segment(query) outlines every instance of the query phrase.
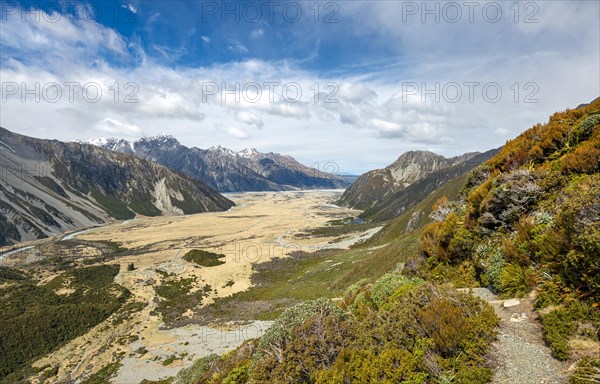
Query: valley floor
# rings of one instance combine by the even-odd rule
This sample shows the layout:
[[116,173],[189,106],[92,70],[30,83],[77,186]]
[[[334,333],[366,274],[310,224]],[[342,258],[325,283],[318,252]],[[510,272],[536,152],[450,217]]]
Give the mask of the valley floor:
[[[313,229],[326,226],[328,221],[356,215],[360,212],[331,205],[339,196],[338,191],[312,191],[306,192],[255,193],[230,195],[237,205],[231,211],[184,216],[142,218],[96,228],[65,236],[65,240],[101,242],[110,240],[135,254],[116,258],[107,263],[120,263],[121,271],[114,280],[132,292],[131,302],[141,304],[142,309],[119,321],[113,316],[95,327],[89,332],[34,363],[36,367],[60,366],[56,380],[82,378],[108,364],[118,355],[121,365],[113,382],[122,384],[137,383],[144,379],[155,380],[172,376],[198,358],[213,353],[222,353],[237,347],[243,340],[260,336],[269,325],[269,321],[259,321],[219,324],[203,322],[203,307],[216,299],[247,290],[252,284],[252,265],[288,255],[296,251],[310,252],[330,248],[345,248],[374,234],[379,228],[336,236],[293,236]],[[165,326],[162,316],[156,310],[160,300],[155,290],[158,284],[193,281],[190,292],[197,292],[209,286],[200,303],[190,308],[174,322]],[[191,249],[201,249],[225,255],[224,264],[211,267],[202,267],[183,260],[183,256]],[[25,260],[36,259],[35,247],[6,257],[4,265],[20,265]],[[136,266],[131,272],[127,270],[129,262]]]

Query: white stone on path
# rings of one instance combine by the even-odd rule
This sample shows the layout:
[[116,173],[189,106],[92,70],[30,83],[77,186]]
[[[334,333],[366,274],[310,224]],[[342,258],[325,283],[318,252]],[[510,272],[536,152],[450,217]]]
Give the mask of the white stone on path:
[[520,301],[517,299],[510,299],[505,301],[504,300],[503,307],[506,308],[507,308],[515,306],[520,304]]

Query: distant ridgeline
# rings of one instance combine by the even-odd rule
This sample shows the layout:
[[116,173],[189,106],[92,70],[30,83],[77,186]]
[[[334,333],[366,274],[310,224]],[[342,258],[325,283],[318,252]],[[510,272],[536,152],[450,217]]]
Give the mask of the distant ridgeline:
[[134,155],[157,162],[195,178],[221,192],[262,191],[274,191],[308,189],[335,189],[346,188],[353,181],[352,177],[340,175],[340,170],[335,163],[316,164],[311,168],[300,163],[290,156],[273,153],[262,153],[253,148],[238,152],[219,146],[204,150],[195,147],[189,148],[181,144],[174,137],[167,135],[159,135],[155,137],[143,138],[134,142],[112,138],[104,138],[94,139],[87,142],[106,149]]

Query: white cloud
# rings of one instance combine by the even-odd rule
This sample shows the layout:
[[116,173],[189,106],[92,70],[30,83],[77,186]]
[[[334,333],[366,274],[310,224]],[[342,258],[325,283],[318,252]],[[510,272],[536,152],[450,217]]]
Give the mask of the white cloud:
[[243,140],[248,138],[249,137],[247,133],[240,129],[235,127],[228,127],[227,130],[228,133],[232,136],[238,139]]
[[384,136],[392,137],[395,136],[402,136],[405,132],[404,128],[403,130],[400,125],[396,123],[378,119],[371,119],[370,124],[373,128],[377,130]]
[[34,59],[43,53],[52,64],[79,62],[91,64],[90,57],[98,57],[101,52],[105,51],[122,56],[127,55],[127,46],[122,36],[112,29],[104,27],[88,19],[88,15],[81,5],[73,5],[75,11],[80,17],[71,17],[53,13],[48,14],[42,10],[28,10],[28,16],[23,23],[18,12],[14,15],[2,15],[7,18],[2,21],[2,34],[0,34],[0,44],[4,47],[10,47]]
[[236,40],[232,40],[230,43],[229,47],[228,45],[228,50],[238,53],[240,53],[244,54],[249,52],[248,48],[245,46],[240,42]]
[[135,111],[139,115],[160,117],[161,118],[169,118],[188,119],[194,121],[201,121],[205,116],[201,111],[199,106],[188,92],[183,92],[176,90],[166,90],[159,86],[152,86],[141,84],[142,89],[140,95],[140,102],[134,104],[135,106],[129,111]]
[[138,126],[131,124],[125,123],[115,119],[109,118],[105,118],[97,123],[96,126],[99,131],[105,133],[112,135],[121,136],[138,137],[142,134],[142,130]]
[[173,62],[179,59],[188,52],[184,47],[171,47],[157,44],[153,44],[152,47],[153,50],[161,54],[162,58],[168,62]]
[[[337,86],[337,91],[333,97],[338,97],[343,99],[349,102],[363,102],[377,98],[377,93],[373,90],[368,87],[363,83],[354,83],[344,82]],[[333,89],[329,92],[332,93]]]
[[138,14],[138,10],[137,6],[131,3],[132,2],[127,2],[127,3],[122,5],[121,7],[130,11],[130,12],[134,14]]
[[238,111],[235,116],[235,119],[240,122],[245,123],[249,125],[255,125],[258,129],[263,128],[264,124],[260,116],[248,111]]
[[264,36],[264,30],[259,28],[260,29],[256,29],[251,32],[251,37],[255,39],[260,38]]
[[209,43],[211,40],[208,36],[203,35],[202,34],[201,39],[204,43]]

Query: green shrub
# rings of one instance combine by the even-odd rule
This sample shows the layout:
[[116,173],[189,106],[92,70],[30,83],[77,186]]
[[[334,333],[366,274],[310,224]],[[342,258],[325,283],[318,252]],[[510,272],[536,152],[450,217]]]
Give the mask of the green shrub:
[[375,282],[370,289],[371,293],[369,295],[372,301],[377,307],[381,307],[399,288],[405,285],[416,286],[424,283],[424,281],[418,278],[408,278],[398,274],[389,273],[384,275],[375,281]]
[[472,232],[465,228],[461,227],[454,233],[449,243],[448,248],[448,254],[452,262],[456,264],[463,260],[472,258],[475,249],[476,241],[475,236]]
[[580,123],[573,127],[569,134],[568,142],[569,146],[573,147],[586,140],[591,136],[594,129],[597,129],[600,124],[600,114],[594,114],[584,118]]
[[554,310],[543,316],[542,321],[544,337],[550,348],[553,356],[560,360],[567,360],[570,356],[569,338],[576,330],[577,321],[586,317],[585,308],[581,303],[575,302],[571,302],[567,307]]
[[427,383],[427,374],[421,367],[420,359],[413,354],[406,350],[389,346],[379,351],[355,349],[341,351],[334,365],[329,369],[317,372],[315,382],[319,384],[338,383],[374,383],[378,382],[391,383]]
[[98,371],[85,380],[81,381],[81,384],[109,384],[111,378],[115,377],[118,371],[122,364],[118,362],[114,362],[103,367]]
[[[194,373],[195,378],[193,382],[196,384],[239,383],[246,383],[252,380],[248,377],[251,373],[252,356],[256,354],[258,344],[257,340],[248,340],[236,349],[227,353],[221,357],[210,356],[201,360],[201,363],[195,364],[197,369]],[[192,375],[186,374],[191,379]]]
[[557,279],[545,281],[538,287],[537,292],[537,296],[535,302],[535,308],[541,309],[547,307],[551,305],[559,305],[562,301],[562,293],[564,290],[564,285]]
[[174,384],[192,384],[208,370],[212,364],[220,359],[219,355],[215,354],[210,355],[197,360],[189,367],[183,369],[178,372],[174,379]]
[[250,368],[248,365],[243,365],[233,369],[225,378],[222,383],[225,384],[246,384],[249,378]]
[[346,290],[343,296],[343,300],[340,304],[341,308],[346,309],[356,309],[358,303],[362,302],[364,298],[364,293],[369,289],[370,285],[370,281],[367,279],[362,279],[357,282],[353,284],[348,288]]
[[11,281],[21,281],[26,279],[27,277],[20,271],[16,269],[8,267],[0,266],[0,282]]
[[163,366],[168,366],[170,365],[177,360],[179,360],[178,356],[175,354],[173,354],[171,355],[165,359],[162,363]]
[[485,271],[485,275],[487,279],[489,285],[493,290],[497,292],[501,291],[501,275],[506,263],[502,252],[499,247],[495,247],[488,245],[489,249],[484,253],[483,257],[486,257],[484,264]]
[[500,277],[500,290],[504,296],[511,297],[517,296],[518,297],[524,297],[535,284],[535,279],[533,273],[527,269],[517,264],[512,263],[505,266],[502,271]]
[[456,383],[465,384],[473,384],[486,383],[492,381],[493,375],[493,371],[488,367],[461,365],[459,365],[456,373],[454,377]]
[[463,311],[445,298],[437,298],[419,311],[418,315],[419,321],[425,332],[428,338],[432,339],[437,349],[445,355],[449,355],[456,350],[465,334],[467,325]]
[[478,280],[477,271],[474,264],[471,260],[465,260],[459,265],[450,269],[448,276],[450,283],[457,288],[466,288],[479,287],[480,285]]
[[160,313],[165,323],[169,325],[180,319],[185,312],[190,309],[199,306],[202,302],[203,298],[212,290],[211,286],[207,284],[200,289],[193,292],[195,278],[181,278],[174,280],[167,280],[154,287],[155,292],[159,297],[159,301],[155,309],[152,314]]
[[183,259],[186,261],[195,263],[201,266],[207,267],[211,267],[220,265],[225,263],[225,261],[220,260],[226,256],[222,254],[218,254],[198,249],[195,249],[190,251],[183,256]]
[[264,353],[279,356],[287,343],[292,336],[292,329],[297,326],[303,323],[313,316],[318,314],[322,316],[330,315],[339,316],[344,316],[344,311],[328,299],[321,298],[315,300],[304,302],[287,309],[283,313],[265,333],[261,338],[259,344],[259,354]]
[[350,322],[342,316],[318,312],[299,325],[293,328],[289,338],[282,344],[280,349],[272,348],[259,359],[255,363],[252,368],[252,377],[255,382],[296,383],[310,383],[315,381],[317,372],[330,368],[343,348],[347,347],[352,339],[353,333]]
[[556,229],[552,234],[556,240],[548,239],[550,243],[558,241],[556,245],[551,248],[545,258],[555,267],[554,272],[559,274],[568,287],[578,290],[590,296],[600,296],[600,260],[597,256],[600,252],[600,204],[598,197],[600,193],[600,174],[574,178],[562,197],[559,211],[556,218]]

